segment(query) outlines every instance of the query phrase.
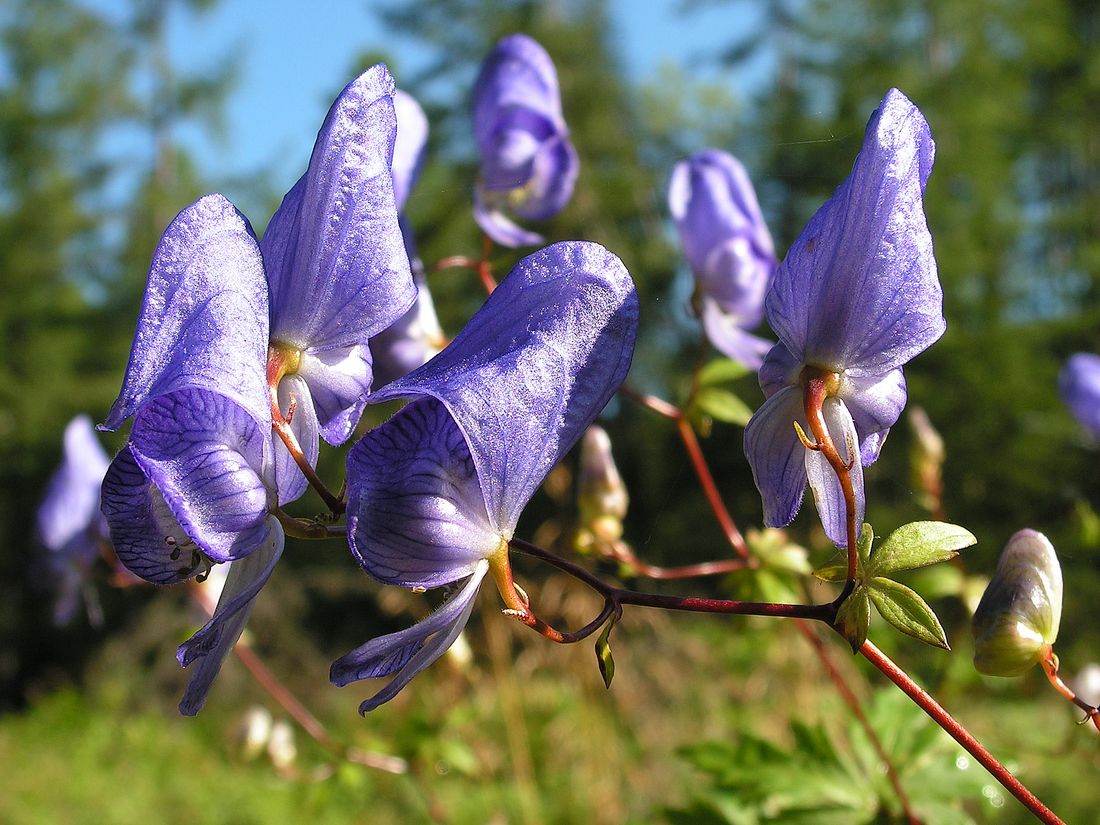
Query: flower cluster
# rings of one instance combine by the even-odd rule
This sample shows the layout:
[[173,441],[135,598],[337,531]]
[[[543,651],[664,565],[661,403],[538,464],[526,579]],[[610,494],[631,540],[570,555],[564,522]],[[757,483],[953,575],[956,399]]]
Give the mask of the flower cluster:
[[[102,507],[119,560],[147,581],[169,584],[207,575],[213,564],[229,565],[220,599],[209,622],[179,648],[178,660],[193,672],[179,709],[187,715],[199,712],[222,661],[241,634],[253,601],[283,553],[286,532],[306,529],[281,509],[315,485],[338,516],[346,507],[349,548],[365,570],[381,582],[424,589],[465,581],[460,591],[428,620],[398,635],[376,639],[333,664],[332,678],[339,685],[368,676],[394,675],[392,682],[363,708],[383,702],[450,645],[463,626],[483,577],[491,571],[509,608],[525,607],[508,565],[508,544],[525,503],[615,392],[630,364],[637,322],[637,297],[621,261],[594,243],[556,243],[522,260],[451,344],[445,347],[408,223],[400,213],[422,165],[428,122],[415,100],[397,91],[385,67],[375,66],[348,85],[330,108],[303,177],[291,188],[260,240],[234,206],[220,195],[208,195],[183,211],[166,230],[154,256],[122,391],[102,427],[113,430],[133,418],[127,444],[104,471]],[[572,187],[577,162],[561,119],[553,67],[539,45],[517,35],[502,42],[486,62],[476,98],[479,145],[484,149],[479,204],[510,185],[509,204],[527,217],[559,209]],[[367,404],[397,398],[411,401],[389,421],[365,435],[347,457],[346,502],[327,492],[315,472],[321,438],[334,446],[349,440]],[[525,135],[542,141],[524,161]]]
[[[181,665],[197,664],[180,708],[186,714],[198,712],[222,659],[242,632],[253,598],[270,575],[283,550],[284,534],[277,508],[301,496],[307,485],[305,473],[316,461],[320,436],[333,445],[347,441],[360,417],[373,380],[369,340],[410,309],[416,294],[398,221],[391,167],[396,126],[393,82],[385,68],[377,65],[349,84],[333,104],[320,131],[307,171],[289,192],[258,242],[245,218],[224,197],[210,194],[183,211],[166,230],[155,253],[122,391],[103,427],[112,430],[134,417],[128,443],[111,464],[103,488],[103,508],[119,558],[133,573],[163,585],[201,575],[213,563],[234,562],[212,620],[179,648]],[[273,438],[273,425],[282,426],[288,438]]]

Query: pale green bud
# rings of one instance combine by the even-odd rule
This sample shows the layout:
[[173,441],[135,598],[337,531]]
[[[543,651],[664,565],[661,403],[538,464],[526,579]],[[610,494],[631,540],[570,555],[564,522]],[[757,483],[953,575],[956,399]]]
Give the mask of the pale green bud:
[[1057,636],[1060,620],[1063,584],[1060,566],[1053,546],[1044,535],[1034,530],[1024,529],[1013,535],[1001,555],[993,577],[983,596],[973,617],[975,644],[974,663],[977,670],[988,675],[1014,676],[1023,674],[1046,655]]
[[578,501],[582,522],[590,525],[607,517],[617,522],[624,518],[628,507],[629,497],[625,486],[615,464],[608,435],[600,426],[592,425],[586,431],[581,444],[578,478]]

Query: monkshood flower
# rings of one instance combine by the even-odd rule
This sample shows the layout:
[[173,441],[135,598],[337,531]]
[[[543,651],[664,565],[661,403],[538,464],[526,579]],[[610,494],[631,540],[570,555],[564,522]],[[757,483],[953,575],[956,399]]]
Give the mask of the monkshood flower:
[[112,464],[103,487],[103,507],[120,560],[138,576],[165,585],[203,574],[214,563],[233,562],[213,618],[177,651],[182,666],[196,665],[180,708],[188,716],[199,711],[221,662],[242,631],[253,600],[281,555],[285,536],[275,511],[303,493],[306,481],[281,440],[272,438],[273,415],[291,430],[311,465],[317,459],[318,433],[333,444],[347,439],[359,418],[373,377],[367,339],[408,309],[415,292],[398,226],[390,167],[394,135],[393,84],[384,67],[378,65],[352,82],[334,103],[319,134],[307,172],[290,191],[259,244],[245,218],[219,195],[206,196],[181,213],[165,232],[155,253],[123,389],[104,427],[113,429],[133,414],[130,441]]
[[618,387],[630,366],[636,332],[638,305],[633,283],[619,259],[593,242],[568,242],[552,245],[520,261],[451,344],[425,365],[373,395],[371,401],[399,398],[414,399],[390,420],[365,435],[348,454],[348,543],[361,565],[380,582],[413,588],[431,588],[455,584],[455,593],[435,612],[411,628],[372,640],[334,662],[331,681],[340,686],[367,677],[392,676],[391,682],[359,708],[363,713],[385,702],[448,649],[466,624],[483,578],[491,571],[508,608],[523,612],[527,603],[512,584],[507,548],[522,510],[557,461],[571,448]]
[[[378,388],[404,375],[425,363],[441,349],[445,341],[428,287],[423,265],[417,253],[414,236],[406,216],[402,213],[399,221],[418,296],[412,307],[397,321],[369,341],[373,363],[373,387]],[[428,130],[428,121],[421,107],[411,95],[397,90],[394,96],[397,130],[392,169],[397,209],[402,212],[407,198],[419,175],[423,162]]]
[[1095,438],[1100,439],[1100,356],[1089,353],[1077,353],[1069,358],[1059,376],[1059,387],[1063,400],[1079,423]]
[[[298,440],[311,465],[316,462],[319,435],[335,446],[347,440],[361,416],[373,377],[368,339],[390,325],[410,308],[416,295],[397,217],[391,166],[396,127],[393,103],[394,83],[385,67],[378,64],[351,82],[334,102],[318,134],[307,171],[285,197],[260,242],[239,251],[245,267],[261,266],[266,278],[252,298],[253,312],[226,323],[216,308],[202,305],[203,295],[176,289],[179,284],[152,271],[122,392],[104,426],[114,430],[146,400],[155,396],[183,370],[197,370],[206,381],[200,384],[238,399],[246,390],[236,385],[240,377],[224,376],[219,349],[232,345],[235,325],[262,325],[265,341],[259,363],[268,365],[263,385],[271,387],[284,414],[290,412]],[[276,444],[277,474],[281,502],[293,500],[304,492],[306,481],[281,443]],[[195,230],[189,225],[167,230],[163,241],[184,255],[192,254],[186,237],[168,237]],[[218,316],[216,330],[188,320],[197,313]],[[216,303],[223,300],[216,282],[210,286]],[[239,367],[254,377],[251,361]],[[210,256],[221,252],[216,243],[210,243]],[[175,302],[171,313],[164,314],[167,303]]]
[[501,40],[482,64],[473,95],[474,133],[480,156],[480,175],[475,191],[475,219],[484,232],[496,242],[509,247],[541,244],[541,236],[520,227],[504,214],[505,210],[525,220],[543,221],[559,213],[571,197],[580,165],[563,118],[557,74],[553,62],[542,46],[526,35],[514,34]]
[[172,584],[205,574],[213,563],[232,562],[227,582],[212,619],[178,650],[177,659],[185,666],[196,663],[179,709],[188,716],[198,712],[223,659],[242,632],[253,599],[268,578],[283,549],[283,529],[272,512],[278,503],[271,411],[265,375],[267,348],[267,289],[259,248],[247,222],[221,195],[206,196],[182,212],[167,229],[155,253],[123,394],[112,412],[128,415],[127,390],[137,399],[130,440],[109,466],[102,490],[102,507],[119,560],[139,577],[158,584]]
[[88,581],[91,568],[99,555],[99,543],[107,538],[107,528],[100,511],[100,489],[109,464],[109,458],[97,439],[90,418],[80,415],[70,421],[64,432],[62,462],[51,478],[37,513],[37,537],[45,552],[38,565],[55,595],[53,622],[58,625],[68,624],[72,620],[83,597],[90,618],[95,625],[98,603]]
[[972,621],[975,640],[974,663],[977,670],[988,675],[1009,676],[1021,675],[1050,653],[1050,648],[1058,634],[1062,604],[1063,583],[1061,570],[1054,547],[1042,533],[1024,528],[1011,537],[1000,557],[994,574],[981,599]]
[[762,321],[764,300],[777,265],[773,242],[763,217],[751,182],[741,163],[731,154],[710,148],[678,163],[673,170],[669,191],[669,205],[684,251],[696,280],[700,314],[708,339],[721,353],[757,370],[772,343],[749,333]]
[[758,375],[767,400],[747,425],[744,445],[763,502],[766,525],[785,526],[797,515],[808,479],[827,535],[837,546],[847,546],[845,501],[838,478],[821,451],[804,447],[793,425],[797,422],[806,433],[827,433],[841,459],[850,465],[857,527],[862,524],[865,505],[862,468],[876,460],[890,427],[896,422],[907,400],[902,365],[936,341],[945,332],[941,289],[923,207],[923,191],[933,163],[934,144],[924,116],[899,90],[891,89],[872,116],[850,175],[811,219],[779,267],[765,303],[766,316],[780,340],[769,353]]

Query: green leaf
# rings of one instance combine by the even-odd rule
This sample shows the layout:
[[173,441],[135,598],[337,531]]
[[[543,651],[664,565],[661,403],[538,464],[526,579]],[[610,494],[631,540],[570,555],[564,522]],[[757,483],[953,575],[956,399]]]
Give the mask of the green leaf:
[[749,374],[750,369],[739,362],[725,358],[717,358],[707,363],[700,371],[698,377],[698,383],[701,388],[730,382]]
[[976,538],[967,530],[956,525],[931,521],[908,523],[894,531],[879,548],[871,559],[867,573],[869,578],[926,566],[954,558],[959,550],[976,543]]
[[846,581],[848,569],[846,562],[836,562],[818,568],[813,571],[813,575],[820,580],[825,582],[838,583]]
[[946,635],[932,608],[913,590],[895,581],[881,577],[875,577],[868,584],[870,597],[878,611],[885,620],[902,632],[927,644],[950,650]]
[[[864,523],[857,544],[857,579],[863,581],[874,538],[874,532],[872,526],[868,523]],[[847,581],[848,570],[847,557],[842,560],[825,565],[813,571],[813,575],[819,579],[826,582],[838,583]]]
[[692,404],[693,409],[716,420],[741,426],[745,426],[753,414],[753,410],[731,391],[712,386],[701,388],[696,395]]
[[872,526],[864,521],[859,538],[857,541],[857,548],[858,560],[861,572],[868,565],[871,554],[872,546],[874,539],[874,532]]
[[866,640],[870,622],[870,604],[865,586],[858,586],[839,608],[834,625],[835,629],[848,641],[852,648],[853,652],[857,652]]
[[615,672],[615,665],[609,641],[610,634],[615,622],[614,618],[606,624],[595,645],[595,651],[599,667],[606,689],[610,688]]

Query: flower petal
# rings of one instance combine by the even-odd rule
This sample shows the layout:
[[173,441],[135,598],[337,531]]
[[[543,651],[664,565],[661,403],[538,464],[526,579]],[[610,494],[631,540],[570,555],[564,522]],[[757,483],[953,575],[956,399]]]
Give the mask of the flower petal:
[[362,414],[373,378],[373,372],[369,344],[363,343],[341,348],[322,350],[307,349],[302,354],[298,375],[307,383],[319,423],[321,436],[331,445],[338,446],[347,440],[354,430]]
[[273,516],[267,519],[267,533],[262,544],[249,556],[232,562],[215,612],[209,621],[177,650],[177,659],[182,667],[192,667],[192,673],[183,697],[179,704],[180,713],[186,716],[195,716],[202,708],[209,690],[226,656],[233,648],[243,632],[255,598],[272,573],[282,553],[285,540],[282,527]]
[[758,372],[758,380],[766,398],[769,398],[784,387],[799,386],[800,380],[800,374],[804,367],[782,342],[777,342],[767,354]]
[[867,466],[876,460],[889,432],[889,428],[898,420],[907,400],[906,386],[903,372],[899,367],[883,376],[843,377],[839,396],[852,416],[859,439],[862,465]]
[[571,143],[563,136],[556,136],[543,142],[532,161],[531,176],[525,185],[523,197],[515,200],[512,206],[514,212],[525,219],[540,221],[549,219],[562,210],[571,198],[579,171],[579,158]]
[[[290,375],[281,379],[278,390],[279,406],[285,417],[293,404],[294,413],[291,422],[291,428],[309,464],[316,468],[319,452],[319,426],[315,406],[306,380],[299,375]],[[279,504],[284,505],[301,497],[308,486],[308,481],[280,437],[273,437],[275,466],[274,472]]]
[[770,527],[784,527],[792,521],[800,508],[807,481],[804,454],[806,450],[797,437],[793,425],[797,420],[805,431],[807,427],[801,390],[797,387],[788,386],[773,394],[753,416],[746,428],[744,436],[744,449],[754,476],[754,480],[762,498],[765,524]]
[[398,223],[391,167],[396,121],[392,100],[393,81],[383,65],[374,66],[349,84],[335,101],[319,133],[306,174],[287,195],[261,240],[271,293],[271,339],[303,349],[326,350],[361,344],[404,314],[416,295]]
[[1059,390],[1065,403],[1078,422],[1096,438],[1100,438],[1100,356],[1089,353],[1078,353],[1070,356],[1058,378]]
[[[842,548],[847,547],[846,506],[842,488],[834,470],[820,451],[805,450],[806,472],[818,512],[826,534],[833,543]],[[829,433],[840,456],[846,462],[852,462],[850,473],[856,505],[856,515],[855,522],[858,536],[861,531],[865,513],[865,502],[863,470],[861,461],[853,461],[849,446],[854,450],[858,440],[854,423],[843,401],[834,397],[825,399],[822,409]]]
[[102,508],[109,527],[110,538],[120,562],[129,570],[143,579],[158,584],[171,584],[186,580],[202,572],[201,559],[195,555],[197,548],[172,514],[162,495],[136,462],[129,446],[125,446],[113,460],[104,479],[102,491]]
[[557,461],[570,449],[625,378],[633,353],[639,307],[633,283],[619,259],[595,243],[577,241],[554,244],[520,261],[450,345],[424,366],[377,392],[371,400],[429,394],[443,401],[466,438],[484,494],[490,523],[495,531],[509,537],[523,507]]
[[398,212],[402,211],[409,194],[419,176],[424,158],[424,152],[429,130],[428,120],[422,108],[413,96],[397,88],[392,96],[396,120],[396,136],[391,167],[394,187],[395,204]]
[[707,338],[714,347],[728,357],[754,370],[759,370],[763,363],[765,355],[773,348],[773,342],[756,336],[748,332],[741,326],[737,317],[726,313],[714,300],[704,296],[702,303],[701,318]]
[[368,432],[349,453],[347,464],[347,509],[348,539],[353,554],[370,574],[384,583],[434,588],[471,574],[480,562],[499,549],[501,536],[490,527],[484,498],[466,440],[444,405],[430,396],[410,403],[384,424]]
[[273,464],[270,428],[263,432],[245,411],[223,395],[190,388],[163,395],[144,405],[135,417],[129,446],[134,460],[163,496],[172,515],[202,551],[216,561],[227,561],[247,555],[267,538],[266,517],[273,503],[267,476]]
[[440,351],[444,338],[422,268],[417,260],[414,264],[418,294],[413,307],[393,325],[371,339],[370,346],[373,363],[373,388],[380,388],[421,366]]
[[543,115],[564,129],[560,100],[560,93],[556,71],[550,56],[538,42],[525,34],[514,34],[501,39],[484,61],[475,84],[473,102],[473,120],[476,140],[481,147],[491,147],[501,113],[517,108],[526,108]]
[[804,229],[780,266],[765,303],[769,322],[780,338],[804,363],[857,375],[881,375],[911,359],[943,334],[942,294],[923,208],[923,190],[933,162],[934,145],[927,123],[918,109],[899,91],[892,88],[872,116],[852,172]]
[[389,683],[380,691],[360,705],[360,713],[365,714],[391,699],[420,672],[429,666],[451,646],[468,622],[482,580],[488,569],[487,562],[481,561],[459,591],[431,615],[409,628],[374,639],[337,660],[331,665],[330,678],[336,686],[344,686],[357,680],[395,674]]
[[764,297],[777,264],[773,243],[748,176],[740,162],[726,152],[710,148],[676,164],[670,184],[669,204],[686,257],[705,295],[717,300],[726,312],[741,316],[745,328],[755,327],[761,321]]
[[475,189],[474,206],[474,218],[479,227],[496,243],[511,248],[517,248],[525,246],[535,246],[544,242],[544,237],[537,233],[524,229],[502,213],[497,206],[488,204],[480,186]]
[[74,549],[91,541],[71,543],[77,537],[95,530],[100,520],[100,489],[110,461],[96,437],[90,418],[80,415],[71,420],[64,432],[62,464],[50,479],[46,493],[37,511],[37,535],[43,546],[55,553],[67,547]]
[[249,223],[223,196],[208,194],[181,212],[164,232],[153,259],[122,390],[102,428],[115,431],[146,400],[182,387],[199,387],[224,394],[248,411],[257,422],[270,421],[264,373],[268,343],[268,304],[263,262]]

